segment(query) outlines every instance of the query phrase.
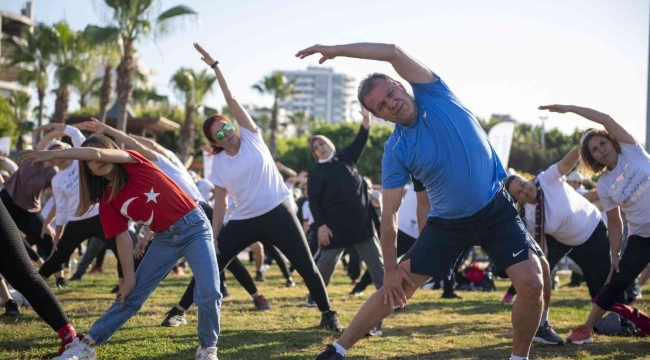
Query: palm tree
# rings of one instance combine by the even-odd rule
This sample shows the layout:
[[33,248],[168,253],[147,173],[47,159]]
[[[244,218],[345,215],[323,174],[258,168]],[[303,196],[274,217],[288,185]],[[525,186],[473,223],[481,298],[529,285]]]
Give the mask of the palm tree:
[[311,115],[304,111],[296,111],[289,115],[288,116],[290,122],[295,126],[296,130],[296,135],[299,137],[303,135],[307,132],[309,128],[309,124],[315,121],[315,116]]
[[14,116],[18,131],[19,131],[19,136],[16,145],[18,151],[22,151],[24,147],[23,136],[30,128],[29,124],[26,124],[27,116],[31,100],[31,96],[19,91],[14,91],[11,95],[9,99],[9,104],[13,107],[14,111]]
[[54,90],[56,97],[53,122],[64,123],[67,117],[68,108],[70,99],[70,86],[80,83],[83,79],[83,74],[81,69],[81,65],[85,60],[86,56],[87,47],[80,33],[72,30],[67,22],[61,21],[53,26],[56,33],[58,35],[57,48],[54,54],[55,59],[54,64],[56,68],[55,73],[55,78],[58,84],[58,88]]
[[51,64],[53,54],[56,49],[57,36],[51,27],[40,23],[31,34],[26,27],[22,37],[24,42],[12,37],[5,38],[7,42],[13,45],[15,50],[8,62],[9,66],[13,66],[26,65],[27,69],[21,71],[19,75],[19,81],[22,83],[33,83],[37,89],[38,107],[38,125],[41,126],[43,122],[43,116],[44,100],[47,93],[48,83],[48,69]]
[[104,66],[104,73],[98,95],[99,99],[99,112],[98,117],[101,122],[105,122],[107,109],[113,90],[113,73],[121,58],[121,49],[120,45],[121,41],[119,29],[115,28],[104,28],[93,25],[88,25],[83,32],[83,36],[86,42],[93,46],[99,58],[99,63]]
[[180,144],[181,160],[185,161],[191,154],[194,144],[196,128],[195,119],[199,109],[202,105],[204,96],[210,92],[217,77],[209,74],[207,68],[197,73],[193,69],[181,68],[174,74],[170,80],[170,84],[176,93],[178,97],[183,99],[185,110],[185,117],[184,122],[181,127],[180,138]]
[[122,44],[122,57],[117,69],[117,89],[119,105],[117,124],[118,129],[126,132],[127,114],[127,106],[130,102],[133,89],[133,79],[136,69],[136,64],[134,60],[135,42],[143,37],[151,34],[152,27],[155,28],[154,32],[159,35],[167,33],[172,29],[171,23],[175,20],[191,17],[197,18],[197,13],[187,6],[179,5],[162,12],[156,18],[153,13],[155,8],[160,4],[160,0],[103,0],[112,12],[112,22],[110,26],[98,29],[107,34],[118,33]]
[[274,100],[271,117],[270,128],[270,150],[273,157],[276,155],[276,139],[278,127],[278,122],[279,102],[290,97],[296,93],[293,87],[296,79],[289,82],[281,72],[274,72],[269,76],[265,77],[259,82],[252,87],[261,94],[264,94],[273,96]]

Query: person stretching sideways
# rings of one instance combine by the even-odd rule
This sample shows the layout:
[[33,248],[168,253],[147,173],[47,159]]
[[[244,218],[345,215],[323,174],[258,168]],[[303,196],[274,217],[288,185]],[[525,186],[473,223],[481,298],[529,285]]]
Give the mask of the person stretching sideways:
[[[370,43],[332,46],[316,45],[298,52],[297,57],[304,58],[317,53],[321,55],[320,63],[338,56],[384,61],[390,63],[399,75],[412,85],[414,94],[412,98],[400,82],[384,74],[374,73],[361,82],[357,97],[362,106],[378,117],[395,124],[395,129],[385,145],[382,163],[383,207],[381,221],[381,238],[385,268],[384,287],[368,298],[340,339],[318,356],[319,360],[344,359],[347,350],[363,337],[372,327],[399,307],[403,307],[419,286],[431,277],[449,276],[457,258],[471,246],[480,245],[491,255],[498,270],[506,272],[518,290],[519,298],[513,307],[512,319],[514,332],[511,360],[527,359],[532,341],[540,322],[543,306],[543,276],[549,272],[540,250],[529,237],[510,196],[503,188],[502,182],[506,174],[484,131],[472,114],[451,91],[440,77],[395,45]],[[410,174],[425,185],[431,206],[428,221],[414,245],[398,265],[396,257],[397,215],[402,199],[404,185],[409,182]]]

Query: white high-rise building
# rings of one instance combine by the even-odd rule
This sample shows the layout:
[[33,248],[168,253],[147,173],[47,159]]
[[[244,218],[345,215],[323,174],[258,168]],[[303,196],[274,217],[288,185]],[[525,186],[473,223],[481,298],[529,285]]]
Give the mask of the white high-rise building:
[[296,80],[294,88],[298,93],[291,98],[280,103],[280,106],[289,112],[298,111],[305,111],[319,119],[323,119],[332,123],[339,123],[349,118],[350,105],[354,98],[354,92],[355,86],[353,78],[345,74],[337,73],[331,68],[319,67],[308,67],[307,70],[289,71],[280,71],[286,76],[288,81]]

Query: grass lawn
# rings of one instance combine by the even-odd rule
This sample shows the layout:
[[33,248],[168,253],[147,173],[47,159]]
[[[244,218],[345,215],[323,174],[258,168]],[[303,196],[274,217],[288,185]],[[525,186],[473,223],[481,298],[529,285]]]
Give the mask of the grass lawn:
[[[384,337],[363,340],[349,352],[349,360],[372,359],[507,359],[510,352],[512,333],[510,322],[511,305],[499,302],[509,283],[501,281],[497,284],[499,291],[490,293],[460,292],[464,300],[442,300],[440,291],[420,290],[405,309],[384,322]],[[260,292],[266,296],[273,308],[268,312],[256,312],[248,295],[230,274],[228,283],[232,296],[223,301],[219,358],[225,360],[290,359],[313,359],[328,344],[336,339],[336,335],[316,328],[320,318],[318,311],[304,307],[304,299],[307,291],[304,285],[288,289],[283,287],[284,281],[276,266],[272,266],[266,283],[258,284]],[[197,313],[195,306],[187,312],[188,326],[176,328],[164,328],[159,326],[166,311],[178,301],[190,279],[189,275],[181,276],[170,275],[157,289],[143,307],[107,344],[98,349],[100,359],[193,359],[198,340],[196,334]],[[0,316],[0,359],[50,359],[59,347],[57,335],[30,309],[26,309],[17,320]],[[72,283],[68,290],[54,290],[77,331],[86,333],[91,325],[109,306],[114,298],[109,292],[116,282],[115,259],[107,256],[104,275],[85,276],[82,282]],[[583,346],[533,346],[531,359],[650,359],[650,341],[646,339],[595,336],[595,344]],[[585,319],[590,308],[587,289],[584,285],[579,289],[563,288],[554,292],[550,318],[558,333],[565,338],[573,327]],[[331,301],[344,327],[350,322],[366,297],[353,298],[348,295],[351,285],[340,267],[329,287]],[[650,314],[650,292],[646,291],[643,299],[637,300],[635,306]]]

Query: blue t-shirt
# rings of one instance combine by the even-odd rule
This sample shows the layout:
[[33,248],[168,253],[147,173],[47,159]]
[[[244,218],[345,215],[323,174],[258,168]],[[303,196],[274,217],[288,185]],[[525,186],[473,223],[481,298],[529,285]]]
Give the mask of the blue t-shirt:
[[408,183],[411,174],[425,185],[431,206],[429,216],[450,219],[464,218],[473,215],[487,205],[501,186],[501,182],[507,175],[488,139],[487,135],[473,115],[455,96],[443,81],[436,74],[436,81],[426,84],[412,84],[415,101],[418,111],[418,117],[414,124],[407,126],[396,124],[395,129],[386,143],[382,160],[382,186],[387,189],[401,188]]

